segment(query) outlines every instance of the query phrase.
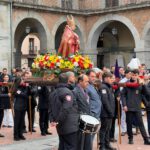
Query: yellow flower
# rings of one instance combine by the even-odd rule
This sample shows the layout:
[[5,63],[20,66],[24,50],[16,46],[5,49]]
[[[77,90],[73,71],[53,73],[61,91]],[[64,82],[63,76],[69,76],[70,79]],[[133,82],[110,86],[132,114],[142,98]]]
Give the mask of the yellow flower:
[[88,69],[89,67],[89,63],[85,63],[83,64],[85,69]]

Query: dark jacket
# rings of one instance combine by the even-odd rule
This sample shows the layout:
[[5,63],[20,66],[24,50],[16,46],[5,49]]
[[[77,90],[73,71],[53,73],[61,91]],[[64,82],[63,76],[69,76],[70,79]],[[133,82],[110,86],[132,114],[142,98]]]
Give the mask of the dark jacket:
[[143,92],[141,92],[145,94],[144,95],[145,99],[143,100],[145,100],[144,103],[146,106],[146,110],[149,111],[150,111],[150,81],[149,83],[143,86]]
[[[37,105],[36,97],[37,97],[38,90],[37,86],[29,86],[29,94],[31,97],[31,109],[34,109]],[[28,108],[26,109],[29,109],[29,99],[27,102],[27,106]]]
[[58,134],[63,135],[72,133],[78,131],[78,125],[79,115],[78,113],[76,101],[74,96],[71,90],[69,89],[67,84],[58,84],[58,87],[57,85],[56,89],[58,93],[59,99],[61,102],[61,107],[57,108],[60,110],[58,117],[59,115],[58,120],[58,125],[56,126]]
[[8,95],[8,87],[4,86],[1,86],[0,89],[0,109],[10,109],[11,108],[10,103],[10,99]]
[[101,90],[100,88],[101,95],[102,107],[101,118],[113,118],[114,116],[115,106],[115,102],[113,90],[111,86],[111,85],[108,84],[103,82],[102,85]]
[[73,92],[75,96],[78,107],[78,110],[80,114],[85,114],[90,115],[91,114],[90,111],[90,106],[88,100],[89,102],[89,98],[87,93],[86,95],[83,90],[82,92],[83,89],[80,89],[82,88],[77,85],[73,91]]
[[126,87],[122,90],[121,94],[121,98],[123,107],[126,106],[127,106],[129,112],[130,111],[141,111],[141,104],[143,97],[143,88],[144,87],[140,86],[136,88],[134,87],[135,88],[130,87]]
[[29,91],[28,87],[20,85],[17,87],[17,89],[15,93],[14,102],[14,109],[19,110],[27,110],[27,102],[29,98]]
[[38,109],[48,109],[49,105],[49,90],[47,86],[38,86],[38,94],[39,98]]

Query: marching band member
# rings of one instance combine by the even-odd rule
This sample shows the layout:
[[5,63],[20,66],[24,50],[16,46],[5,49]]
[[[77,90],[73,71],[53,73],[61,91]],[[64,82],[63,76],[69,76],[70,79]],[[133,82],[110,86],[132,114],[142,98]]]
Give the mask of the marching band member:
[[52,126],[56,126],[57,131],[59,138],[59,146],[58,150],[78,150],[78,124],[79,116],[75,99],[75,96],[74,96],[72,91],[68,88],[68,76],[64,73],[63,73],[59,75],[59,82],[56,88],[57,89],[53,91],[50,96],[50,121]]
[[39,123],[42,137],[43,136],[50,135],[53,133],[48,132],[49,124],[48,108],[49,104],[49,90],[47,86],[38,86],[38,91],[39,101],[38,105],[39,113]]
[[[149,136],[150,134],[150,80],[148,79],[147,79],[145,84],[144,85],[144,91],[147,102],[146,101],[146,106],[147,118],[148,130]],[[148,77],[149,79],[149,74]]]
[[[78,110],[80,114],[84,114],[91,115],[90,110],[89,97],[85,89],[86,89],[89,83],[89,80],[87,75],[83,74],[78,77],[78,83],[74,90],[73,91],[74,95],[75,95],[78,107]],[[81,142],[83,137],[82,132],[83,131],[79,131],[79,150],[81,149],[83,150],[92,150],[92,145],[91,134],[85,133],[84,139],[83,143]],[[83,146],[83,149],[82,148]]]
[[110,144],[110,138],[109,136],[111,128],[112,122],[112,118],[114,117],[115,105],[114,95],[113,90],[111,86],[112,85],[114,81],[113,76],[110,72],[105,72],[102,77],[103,77],[103,81],[102,86],[100,91],[101,93],[102,109],[101,116],[101,120],[100,137],[100,150],[105,150],[107,149],[112,150],[116,150],[116,148],[113,148]]
[[27,139],[23,136],[23,128],[25,116],[25,113],[27,109],[27,102],[29,97],[29,93],[28,86],[24,81],[23,79],[27,79],[25,78],[28,77],[28,73],[26,71],[22,76],[22,78],[20,84],[16,87],[16,91],[14,93],[14,98],[15,96],[14,103],[14,140],[16,141],[23,140]]
[[[121,97],[123,108],[126,113],[126,115],[127,131],[129,142],[129,144],[133,144],[133,136],[132,129],[133,119],[134,117],[137,121],[138,126],[141,132],[142,136],[144,140],[144,144],[146,145],[150,145],[150,141],[146,132],[143,122],[141,112],[141,103],[143,96],[144,93],[142,93],[142,86],[141,86],[134,88],[126,87],[122,90]],[[137,70],[133,70],[132,73],[132,79],[129,81],[134,82],[138,82],[139,75],[139,71]]]

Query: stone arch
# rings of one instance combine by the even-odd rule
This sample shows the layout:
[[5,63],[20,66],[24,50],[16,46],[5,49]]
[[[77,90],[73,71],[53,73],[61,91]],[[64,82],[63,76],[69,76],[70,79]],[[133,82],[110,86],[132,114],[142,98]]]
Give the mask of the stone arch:
[[[43,18],[38,14],[32,11],[32,13],[26,12],[23,13],[23,12],[18,15],[16,20],[14,21],[13,26],[13,39],[15,39],[15,32],[20,22],[24,20],[24,19],[31,18],[37,20],[39,23],[40,21],[40,23],[43,27],[46,33],[46,37],[47,41],[49,39],[52,39],[51,33],[50,32],[48,26]],[[47,42],[47,47],[45,48],[50,49],[54,46],[52,46],[53,42],[52,44],[51,40],[48,41],[50,42]]]
[[[85,37],[85,32],[83,28],[77,19],[74,17],[77,28],[77,30],[80,40],[80,45],[81,49],[84,49]],[[60,18],[55,24],[52,30],[52,34],[54,38],[53,39],[53,43],[55,43],[55,37],[57,30],[61,24],[64,24],[62,23],[66,22],[66,16],[64,16]]]
[[26,26],[30,26],[31,28],[31,32],[29,33],[38,33],[37,37],[40,39],[41,43],[40,50],[48,49],[48,51],[51,47],[51,43],[47,41],[52,38],[49,31],[47,26],[44,20],[40,16],[33,12],[33,14],[31,13],[24,12],[21,16],[19,15],[14,23],[13,30],[13,35],[14,43],[13,47],[16,49],[13,62],[15,67],[20,67],[21,65],[21,59],[22,55],[21,50],[21,46],[24,39],[28,34],[25,31]]
[[135,41],[135,48],[137,48],[141,47],[140,41],[140,37],[138,32],[134,25],[132,23],[129,19],[123,16],[117,15],[109,15],[105,16],[99,19],[93,26],[89,34],[87,44],[88,45],[88,49],[92,49],[91,48],[95,50],[96,50],[96,45],[98,38],[99,35],[105,27],[106,25],[107,27],[107,23],[108,25],[110,21],[118,21],[122,23],[128,27]]

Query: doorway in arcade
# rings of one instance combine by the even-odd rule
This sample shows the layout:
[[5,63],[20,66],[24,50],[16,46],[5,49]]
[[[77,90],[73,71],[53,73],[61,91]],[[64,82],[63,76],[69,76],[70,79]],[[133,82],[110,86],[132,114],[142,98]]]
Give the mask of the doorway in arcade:
[[109,68],[112,66],[116,65],[115,64],[116,58],[118,61],[118,65],[125,68],[130,61],[134,54],[135,42],[133,37],[130,31],[127,27],[127,26],[122,23],[118,21],[110,21],[104,28],[101,32],[98,39],[97,46],[97,52],[98,50],[97,59],[97,65],[99,68],[103,68],[105,66]]

